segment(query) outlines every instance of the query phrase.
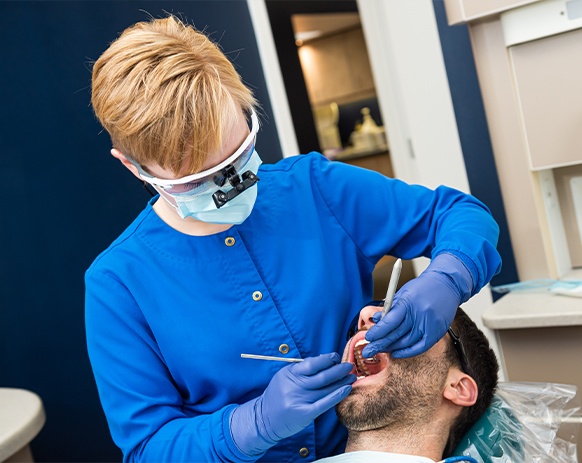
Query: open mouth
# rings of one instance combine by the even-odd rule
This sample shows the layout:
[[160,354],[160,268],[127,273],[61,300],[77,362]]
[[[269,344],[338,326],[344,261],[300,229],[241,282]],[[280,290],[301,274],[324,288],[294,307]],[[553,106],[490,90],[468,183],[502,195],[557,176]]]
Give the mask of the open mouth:
[[362,354],[363,349],[369,342],[365,340],[365,331],[360,331],[351,339],[348,354],[348,361],[354,364],[353,374],[356,374],[358,380],[378,374],[386,368],[388,363],[388,355],[380,352],[371,358],[364,358]]

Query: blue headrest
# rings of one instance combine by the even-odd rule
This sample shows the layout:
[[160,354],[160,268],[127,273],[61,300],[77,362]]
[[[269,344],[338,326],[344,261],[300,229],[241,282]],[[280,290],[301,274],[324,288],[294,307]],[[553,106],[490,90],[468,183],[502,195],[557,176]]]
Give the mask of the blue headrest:
[[452,455],[469,455],[473,456],[477,453],[485,463],[492,463],[498,461],[507,461],[498,459],[510,457],[510,461],[521,461],[515,457],[523,458],[523,446],[519,436],[521,424],[503,399],[496,394],[491,405],[484,414],[470,429],[464,436],[453,452]]

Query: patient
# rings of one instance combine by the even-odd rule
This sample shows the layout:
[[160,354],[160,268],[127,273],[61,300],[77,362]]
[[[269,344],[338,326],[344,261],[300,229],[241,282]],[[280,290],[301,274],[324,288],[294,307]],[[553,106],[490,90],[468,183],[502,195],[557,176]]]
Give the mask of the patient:
[[365,331],[373,325],[371,318],[379,309],[374,305],[368,305],[361,310],[356,334],[349,340],[344,353],[344,359],[355,364],[354,371],[358,377],[349,396],[335,407],[340,420],[348,429],[348,440],[345,454],[320,460],[330,462],[380,461],[390,463],[410,462],[419,463],[438,461],[449,455],[462,437],[489,406],[497,385],[498,365],[496,358],[485,336],[463,310],[459,308],[449,331],[441,340],[425,353],[416,357],[404,359],[393,359],[387,354],[379,354],[372,359],[362,359],[361,352],[366,342],[364,338]]

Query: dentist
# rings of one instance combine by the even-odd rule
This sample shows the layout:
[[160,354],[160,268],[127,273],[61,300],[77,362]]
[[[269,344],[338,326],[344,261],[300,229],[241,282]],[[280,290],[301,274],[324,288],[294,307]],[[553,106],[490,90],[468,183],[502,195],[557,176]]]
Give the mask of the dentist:
[[[372,270],[381,257],[388,254],[406,259],[424,255],[433,259],[426,271],[400,289],[390,313],[369,332],[368,357],[381,350],[403,358],[425,352],[445,334],[459,305],[485,286],[501,266],[496,247],[498,228],[486,207],[473,197],[443,186],[432,190],[341,163],[331,162],[316,152],[264,166],[254,146],[259,129],[256,101],[227,58],[209,38],[172,16],[135,24],[123,32],[93,64],[92,103],[95,114],[112,139],[112,154],[134,175],[158,192],[128,228],[97,257],[86,273],[86,325],[88,350],[100,397],[114,441],[123,451],[125,461],[309,461],[343,452],[346,436],[332,408],[352,390],[351,364],[342,363],[338,355],[351,318],[372,295]],[[241,352],[306,359],[282,368],[281,363],[241,359]]]

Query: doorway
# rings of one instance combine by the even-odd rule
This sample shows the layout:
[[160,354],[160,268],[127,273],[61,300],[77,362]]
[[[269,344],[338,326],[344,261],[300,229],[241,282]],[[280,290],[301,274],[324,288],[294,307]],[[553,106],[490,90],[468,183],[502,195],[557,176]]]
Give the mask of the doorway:
[[[389,177],[394,176],[386,134],[376,94],[376,90],[356,1],[294,1],[266,0],[266,5],[299,147],[301,153],[318,150],[330,159],[355,165],[377,171]],[[378,264],[374,272],[374,298],[384,298],[392,267],[395,261],[393,257],[386,256]],[[405,261],[399,285],[415,277],[411,261]]]

